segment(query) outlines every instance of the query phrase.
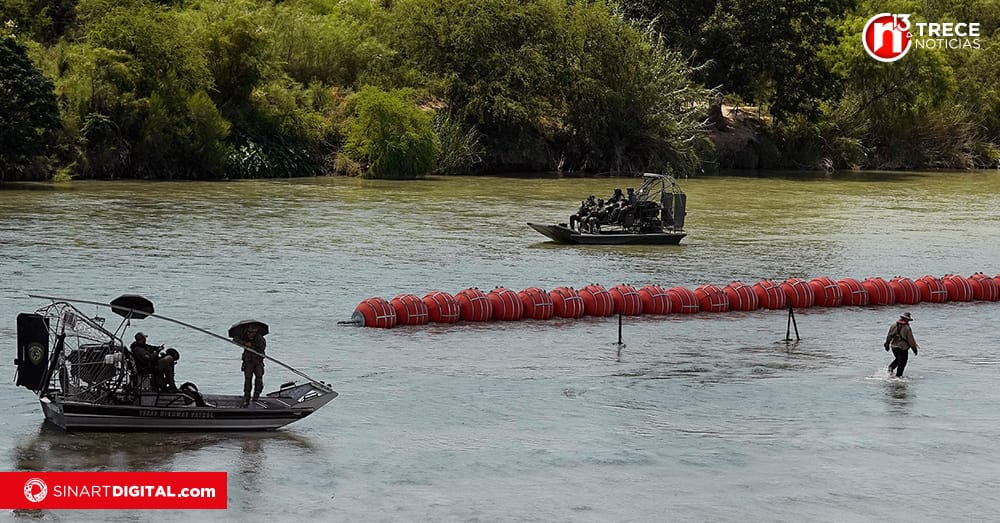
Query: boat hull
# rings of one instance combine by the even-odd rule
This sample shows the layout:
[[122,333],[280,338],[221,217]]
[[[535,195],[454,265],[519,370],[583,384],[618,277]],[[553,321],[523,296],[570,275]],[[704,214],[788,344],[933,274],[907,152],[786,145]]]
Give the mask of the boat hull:
[[[307,395],[311,389],[306,389],[306,394],[287,395],[282,391],[272,393],[247,407],[242,407],[242,396],[205,396],[205,405],[185,404],[172,401],[168,395],[152,395],[145,397],[137,404],[118,405],[92,403],[66,400],[60,397],[43,396],[40,400],[43,412],[47,421],[67,431],[256,431],[273,430],[308,416],[337,396],[336,392],[326,389],[319,394]],[[305,385],[294,388],[309,387]]]
[[559,243],[576,244],[615,245],[677,245],[687,234],[679,231],[672,231],[652,233],[625,233],[618,231],[604,231],[592,234],[571,229],[564,224],[550,225],[539,224],[528,222],[530,227],[549,238]]

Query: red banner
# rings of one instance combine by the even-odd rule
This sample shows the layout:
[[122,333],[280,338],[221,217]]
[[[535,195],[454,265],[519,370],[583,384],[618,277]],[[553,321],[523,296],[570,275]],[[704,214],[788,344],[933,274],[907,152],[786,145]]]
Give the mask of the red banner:
[[15,509],[227,509],[227,472],[0,472],[0,508]]

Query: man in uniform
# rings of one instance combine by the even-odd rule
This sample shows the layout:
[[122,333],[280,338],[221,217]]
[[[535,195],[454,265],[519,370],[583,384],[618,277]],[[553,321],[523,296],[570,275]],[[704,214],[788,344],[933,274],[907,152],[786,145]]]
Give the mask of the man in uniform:
[[152,377],[152,386],[159,391],[176,391],[176,386],[174,380],[174,368],[179,355],[176,350],[170,349],[165,353],[161,354],[163,346],[153,346],[148,344],[146,335],[138,331],[135,335],[135,340],[130,346],[139,373],[149,373]]
[[245,376],[243,406],[247,407],[250,403],[252,390],[252,400],[257,401],[263,389],[264,357],[266,342],[257,325],[251,324],[244,329],[243,339],[238,341],[250,350],[244,350],[242,356],[242,364],[241,368]]

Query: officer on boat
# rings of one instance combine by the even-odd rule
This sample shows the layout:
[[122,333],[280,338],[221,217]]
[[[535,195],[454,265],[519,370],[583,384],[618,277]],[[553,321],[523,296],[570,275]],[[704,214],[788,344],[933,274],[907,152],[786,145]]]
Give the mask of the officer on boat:
[[151,376],[152,385],[155,390],[163,392],[171,392],[177,390],[174,379],[176,363],[179,359],[179,352],[174,348],[164,349],[164,345],[156,346],[148,344],[146,335],[139,331],[135,335],[135,341],[129,346],[137,367],[139,375],[146,374]]

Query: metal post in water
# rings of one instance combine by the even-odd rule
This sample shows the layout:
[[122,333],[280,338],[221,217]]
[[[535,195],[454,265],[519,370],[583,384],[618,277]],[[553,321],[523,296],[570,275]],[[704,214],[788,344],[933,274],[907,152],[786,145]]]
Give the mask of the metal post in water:
[[617,348],[617,361],[620,362],[621,360],[621,352],[625,345],[622,340],[622,315],[623,314],[619,313],[618,318],[618,340],[616,344]]
[[800,339],[796,321],[794,317],[793,307],[789,303],[788,310],[788,318],[786,326],[786,337],[784,341],[791,341],[790,334],[793,327],[795,331],[796,337],[796,341],[799,341]]

